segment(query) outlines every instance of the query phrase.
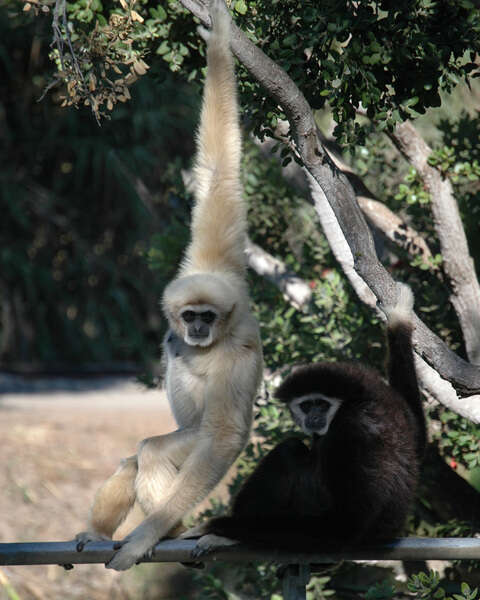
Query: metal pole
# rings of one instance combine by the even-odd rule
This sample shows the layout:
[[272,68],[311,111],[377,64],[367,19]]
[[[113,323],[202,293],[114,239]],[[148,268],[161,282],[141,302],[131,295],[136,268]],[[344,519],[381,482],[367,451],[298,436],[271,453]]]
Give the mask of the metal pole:
[[289,565],[284,572],[282,580],[283,584],[283,596],[284,600],[306,600],[306,587],[310,578],[310,567],[306,564],[301,564],[297,565]]
[[[227,547],[214,551],[201,559],[203,561],[248,562],[252,561],[269,562],[286,565],[317,564],[335,562],[342,560],[425,560],[480,559],[480,538],[414,538],[394,539],[389,543],[373,545],[369,547],[332,552],[325,550],[314,552],[282,552],[274,550],[259,549],[240,544]],[[97,542],[86,545],[82,552],[76,552],[76,541],[62,542],[5,543],[0,544],[0,565],[55,564],[105,563],[114,555],[113,542]],[[156,547],[155,553],[151,559],[144,559],[143,562],[192,562],[191,553],[196,544],[196,540],[185,540],[173,539],[161,541]]]

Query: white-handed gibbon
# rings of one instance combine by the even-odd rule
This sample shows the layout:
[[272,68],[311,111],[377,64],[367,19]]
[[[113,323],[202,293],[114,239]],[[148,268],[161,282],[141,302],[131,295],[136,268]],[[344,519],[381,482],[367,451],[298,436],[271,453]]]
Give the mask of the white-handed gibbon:
[[114,545],[116,552],[106,567],[121,570],[129,568],[178,525],[181,521],[218,483],[241,452],[249,437],[253,403],[261,378],[263,364],[258,324],[249,311],[245,250],[246,228],[246,208],[242,195],[240,180],[241,143],[233,57],[230,50],[230,15],[222,0],[210,0],[211,30],[202,32],[207,39],[207,71],[197,142],[194,202],[191,229],[191,241],[177,277],[166,287],[163,298],[163,308],[170,327],[164,342],[167,394],[178,428],[174,433],[142,440],[137,455],[124,460],[116,472],[97,493],[89,518],[89,531],[77,535],[79,551],[89,540],[110,539],[136,501],[146,514],[145,520],[123,540]]
[[401,532],[409,508],[414,498],[426,439],[425,422],[414,365],[412,342],[413,294],[408,286],[397,283],[398,299],[395,306],[383,308],[387,317],[388,365],[389,384],[385,383],[379,373],[361,364],[345,362],[323,362],[300,367],[285,379],[275,393],[278,398],[288,404],[295,421],[311,438],[309,446],[297,438],[287,439],[274,448],[262,461],[243,486],[234,501],[231,516],[216,518],[182,536],[192,537],[204,534],[194,551],[196,557],[236,540],[252,545],[296,551],[307,549],[319,551],[337,549],[394,537]]

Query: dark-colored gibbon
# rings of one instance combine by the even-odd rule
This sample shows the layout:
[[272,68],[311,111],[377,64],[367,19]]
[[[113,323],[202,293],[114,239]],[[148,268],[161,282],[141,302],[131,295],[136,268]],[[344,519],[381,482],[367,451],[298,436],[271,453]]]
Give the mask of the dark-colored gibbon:
[[191,228],[191,241],[177,277],[165,288],[163,307],[170,326],[164,344],[167,395],[179,429],[174,433],[142,440],[136,455],[125,459],[97,493],[90,515],[88,531],[77,535],[78,551],[91,540],[110,539],[136,501],[146,516],[145,520],[124,539],[115,545],[117,551],[107,566],[120,571],[129,568],[181,522],[182,518],[207,496],[225,474],[247,442],[251,427],[253,402],[261,379],[262,355],[258,324],[249,311],[245,250],[246,210],[240,183],[241,143],[233,59],[230,49],[230,15],[222,0],[211,0],[212,31],[203,33],[208,38],[207,57],[208,71],[205,83],[195,166],[195,199]]
[[[190,532],[203,535],[194,551],[195,557],[229,543],[225,538],[282,549],[334,549],[393,537],[401,532],[409,508],[414,498],[426,438],[424,418],[414,365],[412,342],[413,296],[409,286],[398,284],[398,299],[395,306],[382,308],[387,316],[388,364],[389,384],[385,383],[379,373],[363,365],[345,362],[331,363],[323,362],[300,367],[283,381],[276,393],[278,398],[288,404],[295,421],[312,438],[309,447],[298,439],[288,439],[273,449],[262,461],[244,485],[234,501],[231,516],[216,518]],[[195,537],[188,532],[184,537]]]

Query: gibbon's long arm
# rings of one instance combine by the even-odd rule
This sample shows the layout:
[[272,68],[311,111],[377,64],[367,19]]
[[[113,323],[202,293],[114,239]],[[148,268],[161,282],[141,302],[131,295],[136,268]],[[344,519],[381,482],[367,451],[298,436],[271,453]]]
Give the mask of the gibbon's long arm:
[[240,180],[241,141],[233,58],[230,48],[230,16],[223,0],[213,0],[210,11],[212,16],[213,26],[211,32],[204,32],[208,39],[207,56],[207,70],[200,121],[197,137],[197,153],[195,163],[195,204],[192,217],[192,241],[187,250],[184,265],[184,272],[230,270],[243,274],[245,267],[245,254],[246,208],[242,196]]
[[425,420],[415,368],[412,340],[413,330],[413,309],[414,299],[411,289],[406,285],[397,282],[398,297],[396,305],[390,309],[382,308],[387,317],[387,329],[388,351],[387,371],[390,385],[404,397],[414,414],[418,430],[418,450],[419,458],[423,456],[426,443],[426,435]]

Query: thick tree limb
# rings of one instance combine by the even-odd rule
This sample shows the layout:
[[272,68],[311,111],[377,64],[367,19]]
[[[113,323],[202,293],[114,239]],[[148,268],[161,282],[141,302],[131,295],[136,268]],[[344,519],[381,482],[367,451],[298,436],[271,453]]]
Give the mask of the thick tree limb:
[[306,169],[305,174],[309,183],[311,196],[323,230],[334,256],[341,266],[347,278],[360,299],[366,304],[372,308],[376,308],[376,300],[375,296],[363,279],[359,276],[354,267],[354,261],[350,248],[340,227],[333,210],[328,201],[324,192],[318,183]]
[[425,394],[432,397],[444,406],[475,423],[480,423],[480,395],[474,395],[462,398],[459,398],[454,388],[450,382],[442,378],[437,371],[433,368],[419,356],[415,354],[415,366],[420,385]]
[[472,363],[480,365],[480,286],[476,276],[473,261],[469,253],[468,245],[450,180],[442,177],[441,173],[426,162],[433,150],[424,142],[410,121],[398,125],[392,136],[394,142],[420,175],[431,198],[431,207],[437,233],[440,243],[444,270],[450,282],[452,291],[450,299],[454,307],[463,333],[467,354]]
[[[302,93],[286,73],[249,40],[242,31],[233,24],[232,49],[236,56],[277,102],[282,106],[294,133],[298,152],[307,171],[319,186],[332,208],[341,230],[351,250],[355,271],[380,301],[389,305],[396,300],[396,289],[392,278],[377,258],[371,234],[356,200],[354,191],[346,176],[337,169],[319,142],[315,123],[311,109]],[[445,343],[416,318],[415,323],[416,327],[415,344],[416,351],[446,379],[452,382],[456,388],[468,393],[480,392],[480,369],[464,361],[449,349]],[[206,7],[197,0],[181,0],[179,1],[206,25],[210,24]]]
[[421,235],[406,223],[375,196],[362,180],[342,159],[329,145],[328,141],[321,131],[317,128],[317,134],[320,142],[335,165],[348,179],[356,195],[360,208],[369,222],[383,233],[388,239],[404,249],[413,257],[420,254],[426,262],[432,256],[429,247]]

